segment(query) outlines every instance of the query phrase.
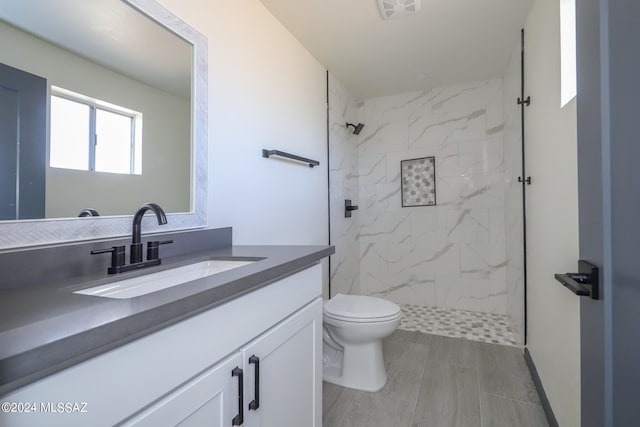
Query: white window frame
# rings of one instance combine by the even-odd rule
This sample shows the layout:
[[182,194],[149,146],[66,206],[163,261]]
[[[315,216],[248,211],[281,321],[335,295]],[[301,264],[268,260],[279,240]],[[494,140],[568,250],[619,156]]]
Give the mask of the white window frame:
[[560,33],[561,71],[561,107],[563,107],[576,97],[577,93],[577,68],[576,64],[577,60],[576,35],[576,0],[560,0]]
[[[90,110],[88,143],[89,145],[89,155],[87,171],[95,172],[95,166],[96,160],[95,156],[96,136],[96,111],[101,110],[131,118],[130,163],[129,175],[142,175],[142,113],[123,107],[103,101],[62,88],[51,85],[50,96],[66,99],[75,102],[88,106]],[[111,172],[102,172],[105,173],[113,173]]]

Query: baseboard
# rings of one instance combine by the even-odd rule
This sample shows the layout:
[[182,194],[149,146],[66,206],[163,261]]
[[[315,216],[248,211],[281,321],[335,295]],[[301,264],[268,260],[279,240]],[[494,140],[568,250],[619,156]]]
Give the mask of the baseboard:
[[524,357],[531,376],[539,396],[547,421],[550,427],[559,427],[558,423],[553,412],[541,381],[534,363],[527,348],[525,346],[524,353]]

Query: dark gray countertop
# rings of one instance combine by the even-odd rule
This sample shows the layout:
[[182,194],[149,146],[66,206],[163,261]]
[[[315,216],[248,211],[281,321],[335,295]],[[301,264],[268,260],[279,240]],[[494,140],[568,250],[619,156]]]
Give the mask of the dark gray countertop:
[[[64,279],[43,277],[31,284],[0,290],[0,395],[75,364],[252,291],[309,266],[335,252],[331,246],[228,246],[163,259],[163,265],[113,276],[95,272]],[[73,291],[121,279],[150,273],[202,260],[219,257],[246,257],[265,258],[251,264],[177,286],[130,299],[115,299],[77,294]]]

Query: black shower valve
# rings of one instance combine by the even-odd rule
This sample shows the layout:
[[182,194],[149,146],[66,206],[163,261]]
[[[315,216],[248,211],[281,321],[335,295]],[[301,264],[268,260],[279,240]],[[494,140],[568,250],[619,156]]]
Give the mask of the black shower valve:
[[350,199],[346,199],[348,200],[345,200],[345,216],[346,218],[350,218],[352,215],[352,211],[359,209],[357,205],[352,205],[352,201]]

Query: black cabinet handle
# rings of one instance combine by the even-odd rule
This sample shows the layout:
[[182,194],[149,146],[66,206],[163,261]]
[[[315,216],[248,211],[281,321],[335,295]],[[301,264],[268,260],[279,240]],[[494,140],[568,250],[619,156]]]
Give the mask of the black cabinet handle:
[[257,356],[253,355],[249,359],[249,364],[255,364],[254,392],[254,399],[249,405],[249,410],[256,410],[260,407],[259,395],[260,385],[259,387],[260,381],[260,360]]
[[237,376],[239,385],[238,400],[238,405],[239,413],[233,418],[232,423],[233,426],[239,426],[243,424],[243,369],[237,367],[232,370],[232,376]]

